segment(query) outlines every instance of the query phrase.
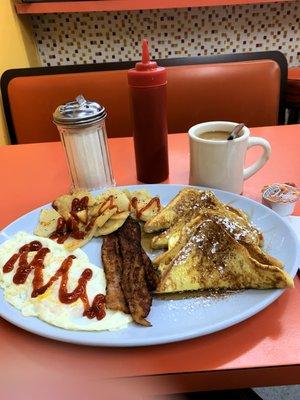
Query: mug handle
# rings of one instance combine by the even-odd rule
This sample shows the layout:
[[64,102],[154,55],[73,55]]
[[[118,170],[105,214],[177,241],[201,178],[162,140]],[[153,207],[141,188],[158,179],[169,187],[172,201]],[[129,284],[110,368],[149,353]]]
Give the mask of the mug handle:
[[257,161],[255,162],[250,166],[244,169],[244,180],[248,179],[250,177],[263,167],[269,158],[271,154],[271,147],[268,141],[265,139],[258,137],[249,137],[248,143],[247,146],[247,150],[252,147],[255,146],[259,146],[263,147],[263,153]]

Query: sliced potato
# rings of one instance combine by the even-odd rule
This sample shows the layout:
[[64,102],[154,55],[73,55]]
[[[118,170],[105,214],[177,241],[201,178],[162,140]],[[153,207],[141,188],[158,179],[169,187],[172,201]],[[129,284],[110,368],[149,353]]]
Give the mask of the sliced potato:
[[[130,193],[131,208],[131,216],[136,219],[143,221],[147,221],[154,216],[161,210],[161,206],[159,200],[153,201],[153,198],[149,192],[145,190],[137,190],[139,191],[134,191]],[[145,208],[145,209],[142,213],[137,215],[137,210],[139,214],[139,212]],[[147,205],[152,201],[152,202],[148,207]],[[134,197],[137,200],[133,201]]]
[[42,237],[48,237],[56,230],[57,226],[57,222],[58,220],[61,216],[56,210],[52,209],[43,209],[40,213],[38,225],[36,227],[34,231],[34,234]]
[[[141,189],[141,190],[132,191],[126,190],[126,194],[130,200],[134,197],[137,197],[139,201],[143,202],[147,203],[146,202],[152,198],[151,194],[146,190]],[[124,191],[125,193],[125,190]]]
[[[42,210],[40,220],[35,230],[35,234],[46,237],[48,237],[56,230],[58,218],[63,217],[68,223],[66,227],[65,233],[70,235],[64,244],[65,248],[71,251],[86,244],[94,236],[106,235],[113,232],[122,226],[129,215],[136,219],[136,211],[139,211],[145,207],[145,210],[138,217],[139,220],[146,221],[159,211],[159,205],[158,201],[154,200],[148,191],[142,190],[133,191],[111,188],[97,196],[94,196],[89,192],[85,190],[75,190],[70,194],[59,196],[52,204],[53,210]],[[74,207],[73,200],[77,199],[81,200],[84,196],[88,197],[87,209],[80,210],[80,207]],[[81,233],[87,231],[85,239],[78,239],[72,238],[72,232],[74,236],[78,229]],[[136,198],[135,202],[136,208],[131,204],[132,198]],[[74,208],[72,212],[72,202]],[[147,208],[150,201],[151,203]]]
[[124,223],[126,219],[127,218],[122,219],[114,220],[111,218],[100,228],[97,229],[95,233],[95,236],[98,236],[107,235],[113,232],[114,232],[121,227]]
[[92,228],[84,239],[77,239],[70,237],[64,242],[64,245],[65,249],[71,252],[78,248],[82,247],[92,239],[97,229],[97,226],[94,224]]
[[102,214],[97,217],[94,224],[96,227],[101,228],[111,217],[113,215],[117,212],[117,207],[112,207],[114,208],[109,208],[105,210]]
[[84,209],[86,210],[78,211],[76,214],[78,218],[82,223],[86,224],[88,220],[88,210]]
[[93,195],[87,191],[79,190],[81,191],[75,191],[71,194],[63,195],[58,197],[52,204],[53,208],[57,210],[61,215],[63,215],[70,212],[72,208],[72,203],[75,198],[82,199],[82,198],[87,196],[88,198],[88,208],[93,206],[94,205],[96,201]]
[[98,204],[105,202],[111,195],[113,199],[113,204],[115,204],[118,208],[119,212],[124,211],[128,211],[130,206],[130,202],[128,198],[125,193],[121,190],[112,188],[108,190],[101,194],[96,198],[96,200]]
[[122,212],[118,212],[113,215],[112,215],[111,219],[114,220],[124,220],[124,222],[129,215],[131,213],[128,211],[124,211]]
[[142,212],[139,219],[146,222],[147,221],[156,215],[161,209],[160,203],[158,203],[159,199],[157,202],[154,202]]

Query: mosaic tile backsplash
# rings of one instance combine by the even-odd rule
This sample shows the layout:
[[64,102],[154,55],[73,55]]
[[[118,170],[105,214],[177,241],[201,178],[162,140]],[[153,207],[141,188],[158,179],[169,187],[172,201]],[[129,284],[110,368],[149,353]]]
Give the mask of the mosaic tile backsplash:
[[32,24],[42,65],[47,66],[133,60],[140,58],[140,42],[142,38],[147,37],[151,47],[151,54],[153,58],[171,58],[189,56],[270,50],[281,50],[286,56],[290,66],[300,65],[300,2],[298,2],[198,8],[192,8],[165,10],[130,11],[97,13],[47,14],[31,16]]

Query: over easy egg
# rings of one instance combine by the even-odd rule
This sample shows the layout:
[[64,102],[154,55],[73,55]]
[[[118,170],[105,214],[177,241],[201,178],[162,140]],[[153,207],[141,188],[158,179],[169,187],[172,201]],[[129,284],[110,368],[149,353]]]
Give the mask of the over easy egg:
[[[2,244],[0,248],[0,285],[4,291],[4,296],[5,300],[21,311],[24,316],[35,316],[46,322],[59,327],[72,330],[98,331],[103,330],[112,330],[124,328],[132,321],[131,316],[118,311],[113,311],[106,309],[106,314],[104,318],[100,320],[94,318],[90,319],[83,315],[84,311],[84,305],[80,298],[71,304],[63,304],[59,299],[59,289],[61,282],[61,278],[57,279],[44,293],[36,297],[32,297],[34,270],[30,272],[25,282],[21,284],[14,284],[13,279],[19,264],[18,260],[14,265],[10,272],[4,272],[3,267],[12,256],[17,253],[22,246],[35,240],[40,242],[42,246],[47,248],[51,251],[46,255],[44,262],[43,275],[44,284],[48,282],[52,276],[54,276],[64,260],[72,253],[75,257],[68,273],[67,291],[71,292],[77,287],[79,278],[84,270],[88,267],[92,272],[92,278],[87,282],[86,289],[87,296],[90,304],[92,304],[93,300],[98,293],[105,294],[106,288],[106,282],[104,273],[102,269],[94,265],[90,264],[87,256],[82,250],[78,249],[71,253],[65,250],[63,246],[49,239],[31,235],[25,232],[19,232]],[[30,252],[27,259],[29,263],[33,258],[36,252]]]

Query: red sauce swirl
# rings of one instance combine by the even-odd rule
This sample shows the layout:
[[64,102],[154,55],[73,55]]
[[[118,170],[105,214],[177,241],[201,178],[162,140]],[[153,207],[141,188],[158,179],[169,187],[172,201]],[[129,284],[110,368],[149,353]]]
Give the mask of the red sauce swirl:
[[108,208],[109,209],[117,208],[117,207],[114,203],[114,197],[115,196],[111,195],[100,205],[100,207],[98,211],[98,216],[105,212]]
[[72,200],[71,209],[72,212],[77,212],[85,210],[88,206],[88,202],[89,200],[88,196],[85,196],[80,199],[79,198],[75,198]]
[[135,211],[137,220],[138,219],[140,219],[143,213],[148,209],[154,204],[156,203],[156,205],[159,212],[161,207],[161,206],[159,197],[154,197],[144,206],[139,209],[138,208],[138,199],[137,197],[133,197],[131,200],[130,204],[130,208],[133,208]]
[[83,240],[93,227],[95,222],[96,218],[102,214],[108,209],[118,208],[114,203],[114,197],[111,195],[101,204],[98,211],[97,216],[91,218],[85,225],[84,230],[80,230],[79,223],[81,222],[76,213],[87,209],[89,200],[88,195],[80,199],[78,198],[73,198],[71,206],[70,216],[67,221],[62,217],[58,218],[56,228],[54,232],[50,235],[50,239],[55,240],[60,244],[62,244],[70,237],[79,240]]
[[56,243],[62,244],[70,237],[80,240],[84,239],[85,235],[85,231],[80,231],[79,226],[79,222],[78,224],[77,218],[75,219],[72,214],[67,221],[62,217],[58,217],[57,223],[56,230],[51,234],[49,238],[58,242]]
[[[74,290],[69,293],[67,289],[68,281],[68,272],[72,265],[73,261],[76,257],[71,255],[64,259],[60,267],[47,283],[44,283],[43,271],[45,258],[50,250],[42,245],[39,241],[33,241],[19,248],[18,253],[13,254],[3,267],[3,273],[7,273],[12,271],[17,261],[18,266],[12,280],[17,285],[25,283],[30,273],[34,271],[34,277],[32,282],[33,288],[31,296],[34,298],[45,293],[48,288],[60,278],[59,299],[62,304],[71,304],[79,299],[82,301],[84,309],[83,315],[90,319],[95,318],[101,321],[105,316],[105,296],[102,294],[97,294],[93,300],[92,305],[90,305],[86,289],[87,283],[92,277],[92,271],[89,267],[83,271]],[[36,252],[31,262],[28,261],[28,252]]]

